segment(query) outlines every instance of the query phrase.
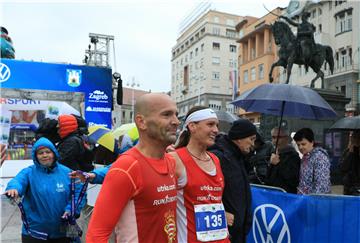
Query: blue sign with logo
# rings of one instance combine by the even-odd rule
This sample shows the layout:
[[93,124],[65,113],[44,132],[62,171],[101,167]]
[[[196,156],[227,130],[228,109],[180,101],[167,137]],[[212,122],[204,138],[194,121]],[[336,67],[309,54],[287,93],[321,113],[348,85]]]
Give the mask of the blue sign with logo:
[[85,118],[89,125],[104,125],[111,129],[112,87],[112,78],[111,69],[107,68],[80,65],[64,64],[59,64],[36,62],[23,61],[10,59],[1,59],[0,64],[0,81],[2,89],[3,88],[27,89],[57,91],[78,92],[84,93],[85,105]]
[[360,197],[341,196],[329,195],[299,195],[255,187],[252,187],[252,197],[253,219],[251,230],[247,238],[247,242],[252,243],[268,242],[289,243],[300,243],[307,242],[311,243],[322,242],[334,242],[338,243],[355,242],[360,242]]

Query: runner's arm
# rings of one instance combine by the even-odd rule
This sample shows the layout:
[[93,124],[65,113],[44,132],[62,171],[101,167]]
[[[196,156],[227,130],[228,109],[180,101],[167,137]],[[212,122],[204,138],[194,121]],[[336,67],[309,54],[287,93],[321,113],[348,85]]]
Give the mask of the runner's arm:
[[92,216],[89,225],[86,237],[86,242],[91,243],[107,243],[112,232],[117,223],[118,222],[124,208],[131,199],[139,190],[139,170],[137,162],[133,162],[129,167],[120,164],[124,161],[119,161],[120,163],[115,162],[108,172],[96,202]]

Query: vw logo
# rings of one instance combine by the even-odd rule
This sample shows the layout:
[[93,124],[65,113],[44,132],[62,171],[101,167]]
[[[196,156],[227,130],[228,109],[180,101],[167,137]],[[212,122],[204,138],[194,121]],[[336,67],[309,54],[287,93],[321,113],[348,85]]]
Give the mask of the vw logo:
[[10,70],[8,66],[2,63],[0,63],[0,83],[3,82],[7,81],[10,77],[11,75]]
[[289,229],[284,213],[281,208],[273,204],[263,204],[255,208],[254,213],[254,217],[252,226],[254,241],[257,243],[291,243],[290,233]]

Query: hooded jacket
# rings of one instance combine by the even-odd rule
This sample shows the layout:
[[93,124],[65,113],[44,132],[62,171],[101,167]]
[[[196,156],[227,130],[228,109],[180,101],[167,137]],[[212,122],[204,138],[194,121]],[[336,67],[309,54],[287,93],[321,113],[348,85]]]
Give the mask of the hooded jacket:
[[[22,201],[25,213],[29,223],[30,229],[46,233],[50,239],[65,237],[65,232],[60,232],[61,218],[65,211],[70,212],[71,204],[70,186],[71,182],[68,174],[71,170],[57,162],[59,155],[54,145],[47,138],[40,138],[33,147],[32,154],[34,164],[20,171],[8,184],[6,190],[15,189],[18,191],[20,197],[24,197]],[[52,150],[54,154],[54,164],[50,167],[46,167],[40,164],[36,157],[36,150],[40,147],[46,147]],[[83,183],[75,183],[75,202],[76,202]],[[79,215],[82,208],[85,204],[85,196],[75,214]],[[24,226],[22,228],[22,234],[29,235]]]
[[73,170],[80,170],[88,172],[94,169],[92,162],[94,156],[93,152],[84,146],[84,140],[78,132],[78,126],[77,121],[75,117],[71,115],[62,115],[58,117],[59,127],[58,132],[61,139],[58,148],[60,155],[59,162],[64,165]]
[[234,221],[233,226],[228,227],[232,243],[237,242],[235,243],[245,242],[245,238],[250,229],[252,220],[251,205],[251,195],[250,186],[245,166],[245,159],[243,155],[236,145],[229,139],[227,135],[219,134],[216,138],[215,144],[208,149],[219,158],[225,181],[225,186],[223,196],[223,203],[226,211],[234,215]]

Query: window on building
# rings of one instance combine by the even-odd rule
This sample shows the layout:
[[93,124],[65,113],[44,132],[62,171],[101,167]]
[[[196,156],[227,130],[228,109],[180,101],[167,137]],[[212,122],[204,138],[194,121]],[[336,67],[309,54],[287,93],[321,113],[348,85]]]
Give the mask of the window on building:
[[220,35],[220,28],[216,27],[213,27],[213,34],[216,35]]
[[212,72],[212,80],[219,80],[220,78],[220,72]]
[[248,70],[245,70],[244,72],[244,76],[243,80],[245,81],[243,81],[245,84],[249,82],[248,77]]
[[260,80],[263,79],[264,79],[264,64],[259,64],[261,65],[258,65],[259,74],[258,75]]
[[214,22],[217,23],[219,23],[219,17],[215,16],[214,18]]
[[230,45],[230,52],[236,52],[236,45]]
[[198,54],[198,48],[196,48],[195,51],[195,56],[199,55]]
[[222,101],[218,100],[209,100],[209,107],[216,110],[221,110],[222,104],[221,106]]
[[244,32],[242,28],[239,32],[239,38],[243,37],[244,36]]
[[212,57],[212,64],[215,65],[220,65],[220,57]]
[[251,81],[254,81],[256,78],[256,69],[257,68],[253,67],[251,69]]
[[316,9],[314,9],[311,14],[311,17],[314,18],[316,17]]
[[213,43],[213,50],[220,50],[220,43],[214,42]]
[[251,59],[255,59],[256,55],[256,52],[255,48],[252,48],[250,49]]
[[340,67],[346,67],[348,64],[348,57],[347,52],[346,50],[342,50],[340,53]]
[[341,93],[345,94],[346,96],[346,86],[344,85],[343,84],[340,88]]
[[347,17],[347,31],[351,31],[352,29],[352,14],[348,14]]
[[201,69],[204,65],[204,58],[201,58],[200,61],[200,67]]
[[205,28],[206,27],[202,28],[200,32],[202,35],[205,34]]
[[[322,15],[322,11],[320,7],[318,10],[318,14],[319,16]],[[330,3],[330,5],[331,5],[331,4]]]
[[205,51],[204,50],[204,43],[202,43],[201,46],[201,52]]
[[322,31],[322,24],[319,24],[318,29],[319,29],[319,33],[323,32]]
[[345,12],[347,13],[342,13],[336,16],[336,28],[335,33],[338,34],[349,31],[353,30],[352,29],[352,12]]
[[233,59],[229,59],[229,67],[232,68],[236,68],[236,61]]
[[227,29],[226,30],[226,36],[232,38],[236,38],[236,31],[235,30]]
[[226,22],[227,25],[231,26],[235,26],[235,23],[233,19],[227,19]]

